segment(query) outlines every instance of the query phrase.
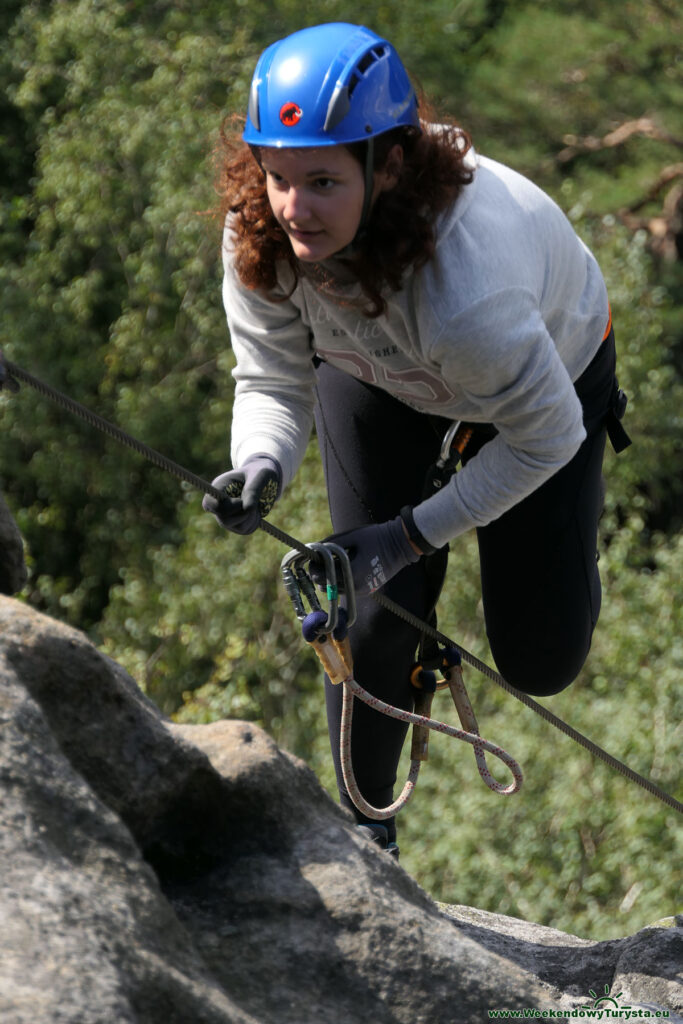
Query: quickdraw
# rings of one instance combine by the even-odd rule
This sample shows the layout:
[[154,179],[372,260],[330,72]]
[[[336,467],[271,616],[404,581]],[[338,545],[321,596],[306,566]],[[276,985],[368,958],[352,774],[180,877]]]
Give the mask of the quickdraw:
[[[411,712],[393,706],[372,695],[353,678],[353,664],[348,632],[356,619],[354,591],[348,556],[341,546],[328,542],[308,545],[308,555],[297,549],[287,553],[281,563],[284,584],[302,628],[303,639],[314,650],[331,682],[344,687],[341,720],[340,759],[344,781],[351,800],[361,813],[376,820],[386,820],[402,809],[412,797],[422,762],[427,761],[429,732],[436,731],[469,743],[473,746],[479,774],[489,788],[503,796],[519,792],[523,778],[519,765],[505,750],[482,737],[463,682],[460,653],[453,647],[445,648],[442,653],[443,680],[439,683],[435,673],[417,664],[411,672],[411,681],[416,690],[415,711]],[[351,751],[353,702],[354,696],[381,713],[413,725],[410,766],[407,780],[399,797],[386,808],[375,808],[362,796],[354,775]],[[430,717],[434,692],[444,688],[449,688],[463,729],[456,728]],[[325,571],[328,612],[322,608],[315,585],[304,565],[315,559],[322,562]],[[500,759],[512,773],[512,782],[504,786],[493,777],[486,762],[486,752]],[[337,566],[341,572],[344,592],[339,590]]]

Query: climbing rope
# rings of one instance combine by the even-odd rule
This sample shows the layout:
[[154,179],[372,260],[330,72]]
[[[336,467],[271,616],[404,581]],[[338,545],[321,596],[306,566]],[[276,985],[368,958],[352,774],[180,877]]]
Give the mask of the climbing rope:
[[[412,713],[395,707],[375,697],[351,677],[344,681],[340,744],[342,773],[350,797],[357,808],[367,816],[379,820],[389,819],[403,808],[412,796],[423,759],[411,757],[408,777],[402,792],[398,799],[385,808],[377,808],[369,804],[361,794],[353,774],[351,758],[351,730],[353,698],[358,698],[372,708],[392,718],[423,730],[432,730],[473,745],[480,775],[488,788],[502,795],[512,795],[520,790],[523,780],[522,772],[517,762],[504,749],[480,736],[479,732],[471,732],[428,717]],[[485,763],[484,750],[501,760],[509,769],[514,779],[506,786],[494,779]]]
[[[495,670],[439,631],[381,593],[375,592],[372,596],[380,604],[443,646],[455,648],[465,661],[543,718],[546,722],[562,732],[600,760],[677,812],[683,815],[683,803],[619,760],[527,695],[510,684]],[[0,351],[0,388],[13,392],[18,390],[17,380],[23,382],[70,413],[134,451],[158,467],[202,492],[220,499],[221,493],[209,482],[145,444],[84,406],[40,380],[4,357]],[[261,520],[260,529],[287,546],[308,557],[311,550],[305,544],[266,520]]]

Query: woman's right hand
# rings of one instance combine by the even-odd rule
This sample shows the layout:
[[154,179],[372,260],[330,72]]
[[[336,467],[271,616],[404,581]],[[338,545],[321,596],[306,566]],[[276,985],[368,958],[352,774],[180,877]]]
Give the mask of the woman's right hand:
[[220,499],[208,494],[204,496],[202,503],[204,510],[213,514],[220,525],[229,531],[244,535],[253,533],[260,525],[261,521],[271,510],[281,491],[282,471],[279,463],[273,456],[255,455],[248,458],[241,467],[221,474],[212,481],[212,486],[224,494]]

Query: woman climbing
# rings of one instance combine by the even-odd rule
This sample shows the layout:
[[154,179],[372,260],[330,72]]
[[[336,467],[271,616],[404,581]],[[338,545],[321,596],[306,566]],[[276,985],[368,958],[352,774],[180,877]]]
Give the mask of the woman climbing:
[[[625,400],[616,383],[614,340],[605,285],[596,261],[554,202],[520,174],[475,152],[464,130],[423,120],[406,71],[391,44],[361,25],[327,24],[302,30],[266,48],[256,67],[241,141],[226,134],[221,179],[225,309],[236,359],[230,471],[213,480],[214,487],[242,486],[240,498],[203,499],[225,529],[249,534],[293,477],[303,457],[315,416],[335,538],[350,554],[359,612],[351,637],[356,679],[376,696],[408,710],[414,701],[409,676],[421,636],[368,596],[376,587],[423,619],[432,619],[444,578],[449,544],[470,529],[477,529],[486,630],[497,666],[508,681],[526,693],[546,696],[571,684],[587,656],[601,601],[596,551],[605,433],[619,450],[629,442],[619,422]],[[360,791],[374,807],[390,804],[406,726],[355,702],[352,760]],[[379,826],[355,810],[345,790],[338,759],[341,690],[327,684],[328,723],[342,802],[383,846],[395,851],[395,821]],[[466,422],[472,431],[458,473],[434,475],[444,434],[454,420]]]

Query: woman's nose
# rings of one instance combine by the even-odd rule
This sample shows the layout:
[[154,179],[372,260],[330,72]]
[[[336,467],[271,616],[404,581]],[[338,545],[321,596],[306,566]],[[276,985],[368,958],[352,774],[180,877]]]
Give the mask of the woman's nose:
[[291,186],[288,191],[283,212],[286,219],[290,221],[305,220],[310,214],[309,204],[306,199],[305,190],[298,187]]

